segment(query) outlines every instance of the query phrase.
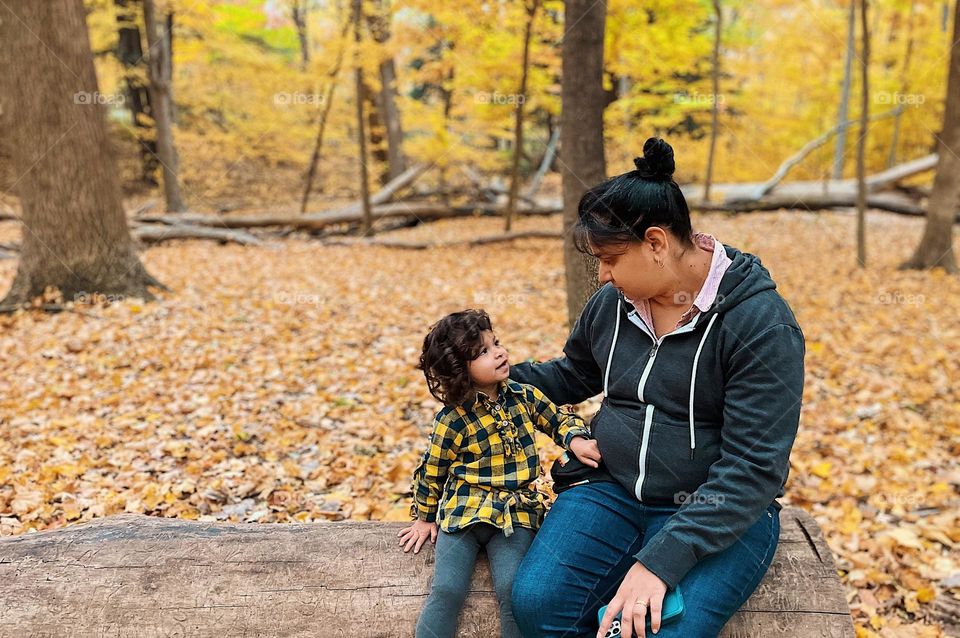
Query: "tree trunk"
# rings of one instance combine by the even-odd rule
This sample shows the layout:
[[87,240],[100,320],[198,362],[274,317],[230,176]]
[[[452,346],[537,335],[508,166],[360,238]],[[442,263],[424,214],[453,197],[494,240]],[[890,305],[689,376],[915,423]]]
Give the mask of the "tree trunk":
[[[393,180],[406,170],[406,161],[403,151],[403,131],[400,111],[397,102],[397,76],[394,58],[391,57],[380,62],[378,69],[381,88],[375,97],[377,109],[382,117],[387,139],[386,157],[388,170],[385,174],[385,181]],[[378,6],[378,14],[368,18],[368,24],[374,39],[379,44],[384,45],[390,39],[389,16],[381,14],[385,9]]]
[[394,179],[403,173],[407,169],[406,159],[403,152],[403,130],[400,110],[397,104],[397,80],[395,62],[392,57],[380,63],[379,70],[381,85],[381,90],[378,95],[378,106],[383,118],[387,136],[388,170],[388,181]]
[[[544,153],[537,170],[525,194],[525,197],[532,199],[537,193],[547,172],[554,163],[560,135],[560,129],[558,125],[549,131],[549,138]],[[548,126],[549,124],[549,115],[548,117]]]
[[172,107],[172,61],[169,46],[171,35],[166,31],[167,20],[158,20],[153,0],[143,0],[143,5],[149,54],[148,61],[151,101],[157,136],[157,153],[163,168],[163,179],[164,193],[167,210],[173,212],[181,212],[187,208],[181,196],[178,173],[179,162],[173,138]]
[[[376,107],[383,121],[387,139],[386,158],[387,170],[384,176],[384,183],[397,178],[406,170],[406,159],[403,153],[403,132],[401,115],[397,102],[397,78],[395,60],[391,57],[379,63],[378,70],[381,88],[375,96]],[[367,17],[367,24],[373,38],[379,45],[384,45],[389,41],[390,35],[388,10],[382,1],[376,3],[375,12]]]
[[346,43],[346,37],[351,23],[351,19],[348,14],[344,20],[340,35],[340,42],[334,65],[328,75],[328,82],[318,123],[317,135],[305,178],[304,188],[301,200],[301,212],[305,213],[322,152],[324,136],[331,109],[339,75],[342,65]]
[[378,176],[378,184],[382,185],[389,181],[388,151],[384,142],[384,128],[381,123],[380,114],[380,92],[374,90],[364,76],[363,97],[365,112],[367,120],[367,140],[369,144],[369,152],[372,166],[383,167]]
[[719,0],[713,0],[713,5],[716,21],[714,43],[712,57],[712,88],[713,96],[711,130],[711,134],[706,173],[703,198],[705,202],[709,202],[718,130],[719,106],[720,49],[722,30],[722,9]]
[[860,64],[862,81],[861,98],[860,134],[858,138],[857,154],[857,265],[862,268],[866,266],[866,237],[865,218],[867,202],[867,196],[865,159],[865,151],[868,134],[869,106],[869,59],[870,51],[869,42],[870,34],[868,20],[868,0],[861,0],[861,27],[862,47]]
[[364,85],[362,68],[359,57],[359,49],[361,41],[360,28],[362,16],[362,0],[353,0],[353,17],[355,49],[354,56],[356,96],[355,95],[359,148],[359,165],[361,181],[361,198],[363,214],[363,231],[365,235],[373,235],[366,147],[366,134],[363,109]]
[[[940,266],[950,273],[957,273],[958,269],[953,251],[953,224],[960,202],[960,135],[960,50],[954,45],[950,52],[947,91],[942,132],[937,138],[939,158],[932,191],[928,204],[926,222],[920,243],[912,257],[903,264],[901,268],[926,269]],[[955,3],[953,43],[960,37],[960,3]]]
[[308,18],[309,12],[308,3],[302,2],[302,0],[295,0],[291,10],[292,12],[292,19],[295,25],[300,46],[301,56],[301,62],[300,66],[301,70],[306,70],[310,61],[310,52],[308,30]]
[[6,309],[24,304],[51,287],[59,289],[65,301],[96,293],[116,297],[154,298],[146,286],[160,284],[148,274],[135,253],[122,206],[115,156],[109,144],[104,108],[100,101],[82,0],[10,0],[0,7],[0,69],[0,118],[5,119],[2,129],[11,137],[12,161],[21,177],[17,185],[22,207],[23,240],[20,263],[10,290],[0,305]]
[[851,0],[848,15],[847,48],[838,117],[839,131],[836,138],[832,179],[842,179],[844,162],[848,113],[852,79],[852,64],[854,55],[855,39],[855,16],[856,0]]
[[606,176],[603,134],[603,112],[605,96],[602,84],[606,3],[592,0],[567,0],[565,4],[565,23],[562,50],[562,87],[561,142],[560,155],[562,162],[564,253],[566,279],[568,322],[572,328],[586,302],[597,288],[597,260],[581,253],[574,248],[571,230],[577,219],[579,201],[586,189],[604,180]]
[[117,13],[118,34],[117,57],[123,68],[124,82],[126,86],[125,98],[130,114],[133,131],[138,143],[138,150],[141,162],[141,180],[146,184],[157,185],[155,174],[158,165],[156,143],[145,117],[152,112],[149,91],[138,69],[144,62],[140,28],[137,21],[142,3],[138,0],[114,0]]
[[[914,26],[915,2],[911,0],[909,6],[907,33],[907,42],[903,65],[901,69],[900,88],[902,94],[907,94],[909,90],[909,72],[914,46]],[[901,107],[895,114],[893,130],[887,162],[887,168],[893,167],[896,163],[896,153],[898,144],[901,125],[901,121],[903,109]]]
[[505,214],[505,231],[509,233],[512,229],[512,223],[518,199],[520,183],[520,162],[523,152],[523,140],[524,108],[527,86],[529,66],[530,46],[535,19],[541,0],[533,0],[530,4],[526,5],[526,20],[524,34],[520,86],[514,105],[515,111],[514,148],[511,170],[511,180]]

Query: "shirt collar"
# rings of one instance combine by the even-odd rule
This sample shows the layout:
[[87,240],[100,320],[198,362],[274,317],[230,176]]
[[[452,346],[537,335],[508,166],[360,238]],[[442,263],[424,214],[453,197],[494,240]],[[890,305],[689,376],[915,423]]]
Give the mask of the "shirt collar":
[[697,310],[705,313],[716,301],[721,280],[724,273],[733,262],[727,255],[723,245],[714,236],[703,233],[697,233],[694,238],[696,242],[705,248],[712,246],[713,254],[709,271],[705,281],[693,303]]
[[[498,383],[498,397],[503,398],[506,392],[510,392],[515,394],[522,395],[523,391],[522,385],[508,378]],[[486,402],[492,402],[489,396],[481,391],[476,391],[474,397],[465,399],[465,406],[471,409],[475,408],[479,403]]]

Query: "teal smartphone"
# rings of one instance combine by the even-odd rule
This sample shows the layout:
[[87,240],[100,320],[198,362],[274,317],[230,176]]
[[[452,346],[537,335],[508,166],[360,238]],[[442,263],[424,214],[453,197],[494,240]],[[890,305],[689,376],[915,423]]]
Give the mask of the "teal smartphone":
[[[679,619],[684,614],[684,603],[679,585],[672,590],[668,590],[664,596],[661,613],[661,625],[665,625]],[[621,614],[618,613],[606,634],[604,638],[614,638],[621,635]],[[601,623],[607,608],[606,604],[598,612],[598,626]],[[648,613],[646,616],[646,630],[648,633],[652,631],[650,623],[650,617]]]

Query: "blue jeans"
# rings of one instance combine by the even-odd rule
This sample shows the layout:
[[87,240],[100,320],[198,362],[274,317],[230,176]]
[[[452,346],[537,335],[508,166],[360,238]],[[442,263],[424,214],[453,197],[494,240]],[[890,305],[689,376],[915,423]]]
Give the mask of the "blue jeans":
[[[578,486],[561,493],[552,507],[516,575],[513,592],[513,614],[525,638],[546,636],[570,638],[595,636],[598,630],[597,611],[613,598],[628,569],[636,562],[633,557],[680,506],[655,506],[642,504],[618,483],[604,482]],[[755,523],[732,546],[697,563],[680,582],[686,612],[680,619],[661,626],[656,638],[682,638],[715,637],[758,586],[774,556],[780,533],[779,510],[772,503]]]

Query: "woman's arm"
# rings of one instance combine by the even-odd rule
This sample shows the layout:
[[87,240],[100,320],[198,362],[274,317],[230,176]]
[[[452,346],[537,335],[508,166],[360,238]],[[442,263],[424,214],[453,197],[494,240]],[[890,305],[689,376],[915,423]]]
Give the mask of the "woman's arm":
[[552,438],[556,444],[565,449],[570,449],[570,443],[573,438],[579,436],[590,439],[591,437],[589,428],[580,416],[574,413],[560,411],[539,389],[533,386],[527,386],[525,398],[532,416],[535,427]]
[[538,388],[557,405],[578,404],[600,393],[603,387],[602,373],[593,355],[589,329],[594,307],[601,292],[597,292],[588,302],[574,326],[563,350],[564,356],[541,363],[522,362],[512,366],[510,374],[511,378],[521,383],[532,385]]
[[778,495],[789,471],[789,457],[798,429],[804,381],[804,336],[796,325],[779,324],[770,327],[744,344],[730,358],[730,371],[724,390],[724,404],[720,459],[711,466],[707,479],[634,557],[672,589],[698,561],[732,545],[759,517]]
[[434,420],[430,442],[420,464],[414,472],[414,502],[410,512],[419,520],[430,522],[436,521],[440,498],[450,464],[455,460],[463,441],[464,420],[457,418],[451,419],[451,413],[441,412]]

